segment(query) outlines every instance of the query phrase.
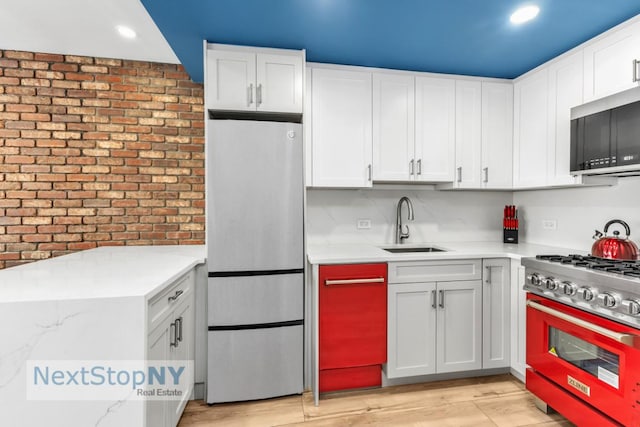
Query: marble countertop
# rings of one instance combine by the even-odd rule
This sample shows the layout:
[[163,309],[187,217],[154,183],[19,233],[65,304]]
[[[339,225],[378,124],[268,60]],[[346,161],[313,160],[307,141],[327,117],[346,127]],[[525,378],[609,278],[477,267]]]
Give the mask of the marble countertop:
[[[505,244],[501,242],[429,242],[420,244],[389,245],[359,244],[309,244],[307,250],[307,258],[311,264],[332,264],[378,262],[430,260],[473,258],[504,258],[519,259],[540,254],[567,254],[571,253],[586,254],[586,252],[575,249],[525,243],[513,244]],[[419,253],[390,253],[381,248],[406,247],[418,247],[420,246],[430,246],[447,250],[445,252]]]
[[135,246],[101,247],[0,270],[0,303],[5,302],[90,299],[124,297],[141,297],[150,298],[165,286],[196,265],[204,262],[206,257],[205,247],[200,245],[182,245],[178,246]]

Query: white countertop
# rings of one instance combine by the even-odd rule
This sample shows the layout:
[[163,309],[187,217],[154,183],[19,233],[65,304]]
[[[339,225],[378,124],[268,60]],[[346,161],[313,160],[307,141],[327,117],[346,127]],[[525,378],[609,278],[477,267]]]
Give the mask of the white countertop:
[[125,297],[142,297],[149,298],[169,283],[196,265],[204,262],[206,257],[205,247],[200,245],[181,245],[179,246],[136,246],[102,247],[0,270],[0,302],[67,300]]
[[[524,243],[514,244],[505,244],[501,242],[430,242],[421,244],[387,245],[376,245],[363,243],[359,244],[309,244],[307,250],[307,258],[311,264],[333,264],[379,262],[429,260],[476,258],[505,258],[518,259],[543,254],[586,254],[586,252],[575,249]],[[445,252],[419,253],[390,253],[381,248],[404,247],[418,247],[420,246],[430,246],[447,250]]]

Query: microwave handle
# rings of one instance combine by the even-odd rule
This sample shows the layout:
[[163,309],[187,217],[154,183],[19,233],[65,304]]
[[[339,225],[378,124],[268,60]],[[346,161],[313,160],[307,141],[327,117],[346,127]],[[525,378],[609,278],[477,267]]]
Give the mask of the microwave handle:
[[632,347],[635,347],[639,337],[635,335],[629,334],[619,333],[594,324],[562,312],[546,306],[531,300],[527,300],[527,306],[531,308],[545,313],[575,325],[599,334],[605,336],[625,345]]

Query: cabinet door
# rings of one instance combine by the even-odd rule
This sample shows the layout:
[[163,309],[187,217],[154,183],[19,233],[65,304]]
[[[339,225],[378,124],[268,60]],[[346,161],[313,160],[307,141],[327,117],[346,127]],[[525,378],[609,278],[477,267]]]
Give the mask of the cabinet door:
[[414,152],[415,130],[415,92],[414,77],[409,75],[374,73],[373,78],[373,179],[381,181],[407,181],[415,176],[416,169]]
[[370,73],[353,71],[322,69],[312,69],[312,101],[311,116],[313,121],[311,126],[312,149],[313,187],[371,187],[372,183],[372,79]]
[[482,153],[481,146],[481,109],[482,105],[481,96],[481,81],[456,81],[455,120],[455,165],[456,169],[455,184],[456,188],[481,188],[481,157]]
[[416,180],[431,182],[452,182],[454,178],[455,136],[455,80],[418,76],[416,82]]
[[302,94],[303,88],[303,63],[301,55],[288,55],[256,54],[256,107],[258,111],[302,113],[303,107],[303,98]]
[[[173,326],[170,326],[174,319],[171,315],[165,320],[155,329],[150,333],[148,339],[147,360],[154,361],[165,361],[171,359],[171,355],[170,344],[173,339]],[[169,405],[173,401],[152,399],[145,402],[146,410],[146,426],[151,427],[155,427],[172,426],[173,412]]]
[[510,365],[510,259],[484,259],[483,264],[483,277],[482,302],[483,318],[482,322],[483,330],[482,334],[483,340],[482,369],[509,367]]
[[481,176],[483,188],[512,188],[513,142],[513,83],[504,83],[482,82],[482,89],[482,165]]
[[481,281],[462,281],[458,282],[437,282],[438,299],[436,343],[437,354],[436,359],[436,369],[438,373],[454,372],[480,369],[482,365],[482,299],[481,295],[482,289]]
[[256,57],[255,53],[209,49],[207,53],[207,67],[206,90],[207,104],[206,108],[211,109],[255,111],[256,107],[255,87],[256,77]]
[[571,184],[575,182],[575,178],[570,175],[570,109],[583,103],[583,52],[580,51],[553,64],[549,68],[549,135],[548,140],[550,144],[549,157],[549,184],[556,185]]
[[515,188],[526,187],[545,186],[547,181],[548,163],[547,125],[548,121],[548,69],[543,69],[515,83],[514,90],[514,180],[513,184]]
[[587,102],[634,87],[638,85],[638,66],[634,71],[634,60],[640,60],[640,21],[613,32],[602,39],[584,48],[584,101]]
[[170,416],[173,421],[172,426],[177,424],[191,396],[194,380],[194,343],[194,316],[193,295],[190,293],[176,308],[173,315],[176,331],[175,346],[172,347],[172,360],[179,361],[185,361],[185,370],[181,376],[180,389],[182,392],[182,399],[169,401]]
[[388,286],[388,347],[386,373],[388,378],[394,378],[436,373],[436,350],[435,345],[436,335],[436,286],[434,282],[424,283],[392,284]]

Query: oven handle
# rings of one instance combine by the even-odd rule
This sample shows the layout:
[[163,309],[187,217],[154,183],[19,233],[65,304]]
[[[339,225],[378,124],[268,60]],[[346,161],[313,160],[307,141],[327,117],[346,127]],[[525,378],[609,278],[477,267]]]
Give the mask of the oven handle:
[[626,334],[615,332],[605,328],[583,320],[546,306],[531,300],[527,300],[527,306],[555,317],[566,321],[575,325],[599,334],[605,336],[625,345],[632,347],[635,347],[638,340],[638,336],[630,334]]

